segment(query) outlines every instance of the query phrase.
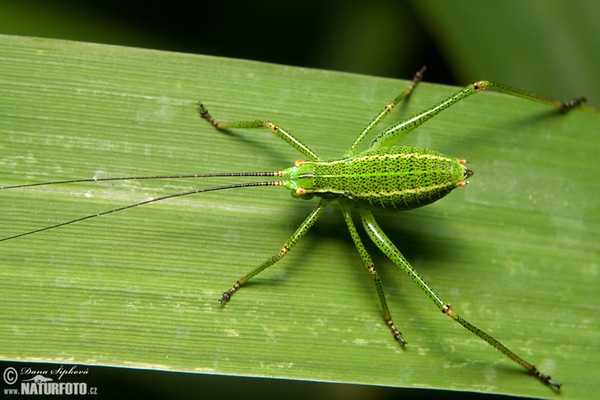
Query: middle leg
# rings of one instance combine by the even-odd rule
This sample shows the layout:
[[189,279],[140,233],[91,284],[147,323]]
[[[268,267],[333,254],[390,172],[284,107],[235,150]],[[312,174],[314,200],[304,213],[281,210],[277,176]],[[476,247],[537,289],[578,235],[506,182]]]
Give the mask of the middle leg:
[[382,282],[371,258],[364,246],[352,219],[351,210],[347,204],[340,202],[341,209],[346,223],[353,241],[363,261],[363,262],[375,284],[383,312],[386,324],[390,329],[395,339],[403,345],[407,344],[400,331],[396,327],[393,322],[385,296]]
[[234,292],[236,292],[243,285],[252,278],[269,267],[273,265],[284,257],[291,249],[308,231],[312,227],[329,203],[330,202],[322,199],[319,204],[308,216],[284,244],[279,252],[264,262],[258,267],[236,281],[234,285],[228,290],[224,292],[220,300],[222,304],[230,300]]

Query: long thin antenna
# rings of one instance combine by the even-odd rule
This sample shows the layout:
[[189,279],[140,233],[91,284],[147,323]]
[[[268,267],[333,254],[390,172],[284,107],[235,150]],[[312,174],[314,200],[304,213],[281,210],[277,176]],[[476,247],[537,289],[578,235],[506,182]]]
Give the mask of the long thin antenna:
[[[121,207],[63,222],[0,239],[0,242],[26,236],[75,223],[113,213],[164,200],[179,197],[206,192],[238,188],[273,186],[284,186],[285,181],[262,181],[260,182],[251,182],[220,186],[193,190],[159,197]],[[280,176],[280,172],[252,172],[250,173],[235,173],[213,174],[184,175],[174,176],[135,177],[119,178],[83,179],[19,185],[3,187],[2,189],[11,189],[15,188],[65,183],[74,183],[100,181],[137,179],[164,179],[168,178],[215,177],[240,176]]]
[[68,180],[33,183],[0,187],[0,190],[4,190],[29,187],[62,184],[93,182],[118,181],[127,180],[174,179],[199,178],[224,177],[255,177],[278,176],[283,176],[283,171],[269,171],[267,172],[251,172],[229,173],[190,174],[176,175],[141,176],[140,176],[105,178],[91,178]]

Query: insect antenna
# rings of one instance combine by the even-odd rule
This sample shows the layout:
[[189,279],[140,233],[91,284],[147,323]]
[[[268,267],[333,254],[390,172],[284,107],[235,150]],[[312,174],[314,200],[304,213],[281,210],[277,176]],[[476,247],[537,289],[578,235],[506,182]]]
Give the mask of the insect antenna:
[[[218,186],[187,191],[158,197],[132,204],[97,213],[87,215],[82,217],[36,229],[7,237],[0,238],[0,242],[34,234],[98,217],[122,211],[140,206],[165,200],[195,194],[214,191],[238,188],[273,186],[283,186],[285,181],[279,180],[267,181],[249,182]],[[268,177],[266,176],[278,177],[283,176],[283,172],[279,171],[272,171],[268,172],[252,172],[230,173],[195,174],[175,175],[146,176],[111,178],[92,178],[45,182],[15,185],[0,187],[0,190],[5,190],[38,186],[91,182],[119,181],[128,180],[173,179],[198,178],[223,177]]]

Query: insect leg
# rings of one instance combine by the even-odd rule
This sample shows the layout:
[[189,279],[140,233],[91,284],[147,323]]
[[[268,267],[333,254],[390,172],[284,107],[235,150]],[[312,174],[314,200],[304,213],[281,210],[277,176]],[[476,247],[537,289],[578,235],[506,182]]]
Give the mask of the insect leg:
[[542,374],[534,365],[526,361],[513,352],[497,340],[485,332],[471,324],[464,319],[453,310],[451,306],[432,290],[426,282],[417,274],[409,263],[379,226],[375,220],[371,212],[367,210],[359,210],[364,228],[371,239],[385,255],[411,277],[411,278],[430,298],[442,312],[482,339],[512,360],[520,365],[533,375],[544,383],[553,387],[559,390],[561,385],[553,381],[550,376]]
[[392,320],[385,296],[382,282],[371,258],[363,244],[353,221],[350,208],[346,203],[341,202],[340,204],[344,218],[348,227],[351,236],[364,264],[375,284],[383,312],[386,325],[390,328],[395,339],[399,341],[402,345],[406,344],[401,332],[397,329]]
[[312,227],[329,203],[330,201],[326,200],[322,200],[319,204],[307,217],[291,236],[286,241],[279,252],[264,262],[249,273],[237,280],[233,286],[228,291],[224,292],[220,300],[221,303],[224,303],[230,299],[234,292],[235,292],[243,285],[252,278],[261,272],[274,264],[283,258],[291,249],[308,231]]
[[271,132],[280,138],[313,161],[320,160],[317,154],[300,140],[274,123],[269,121],[260,120],[248,121],[240,121],[224,122],[218,121],[212,116],[201,102],[198,102],[201,117],[206,120],[217,129],[221,130],[232,129],[241,129],[264,128],[271,130]]
[[422,124],[442,111],[472,95],[480,92],[481,90],[486,89],[500,92],[524,99],[539,102],[557,108],[563,113],[582,104],[586,100],[583,97],[564,102],[546,97],[494,82],[486,81],[476,81],[455,93],[438,104],[424,111],[412,116],[389,128],[377,136],[371,143],[370,148],[389,147]]
[[422,80],[426,67],[423,67],[415,73],[411,82],[402,93],[384,107],[384,108],[365,128],[358,136],[353,143],[345,156],[352,156],[360,144],[371,131],[388,115],[392,112],[393,108],[412,93],[419,82]]

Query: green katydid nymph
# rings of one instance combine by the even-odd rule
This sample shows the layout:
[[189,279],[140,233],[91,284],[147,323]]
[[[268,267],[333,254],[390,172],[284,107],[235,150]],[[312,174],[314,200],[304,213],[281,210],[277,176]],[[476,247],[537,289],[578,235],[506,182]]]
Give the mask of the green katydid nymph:
[[318,197],[318,204],[275,254],[233,284],[219,299],[224,304],[251,279],[283,258],[310,229],[330,204],[335,203],[339,206],[353,242],[375,285],[386,323],[395,339],[403,346],[407,342],[393,321],[386,300],[382,283],[372,259],[361,238],[353,219],[354,213],[358,216],[367,235],[382,252],[420,287],[440,311],[507,356],[545,384],[559,391],[561,385],[488,334],[465,320],[423,280],[379,226],[371,211],[375,209],[396,211],[413,209],[435,202],[457,188],[464,187],[473,173],[466,167],[466,160],[447,156],[437,151],[419,147],[395,146],[397,141],[439,113],[464,99],[485,89],[493,90],[532,101],[537,101],[565,112],[581,104],[584,98],[562,102],[489,81],[477,81],[458,91],[438,104],[397,123],[375,136],[367,150],[357,150],[373,130],[401,101],[409,96],[421,80],[424,72],[424,68],[416,73],[412,81],[401,94],[385,106],[381,112],[364,128],[341,158],[323,159],[304,143],[290,133],[274,123],[262,120],[230,122],[221,122],[214,118],[202,103],[198,103],[200,116],[218,130],[260,128],[265,128],[300,152],[306,159],[296,161],[293,166],[279,171],[261,172],[240,172],[228,173],[69,180],[1,187],[1,190],[55,184],[132,179],[200,178],[213,177],[270,177],[270,180],[234,184],[193,190],[156,198],[2,238],[0,241],[7,241],[123,210],[167,199],[218,190],[263,186],[278,186],[289,190],[294,197],[307,200]]

